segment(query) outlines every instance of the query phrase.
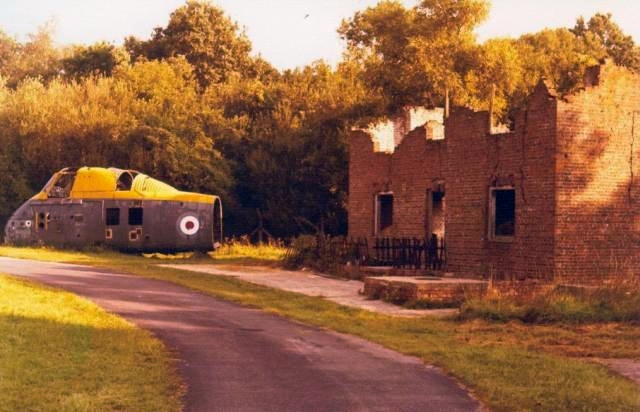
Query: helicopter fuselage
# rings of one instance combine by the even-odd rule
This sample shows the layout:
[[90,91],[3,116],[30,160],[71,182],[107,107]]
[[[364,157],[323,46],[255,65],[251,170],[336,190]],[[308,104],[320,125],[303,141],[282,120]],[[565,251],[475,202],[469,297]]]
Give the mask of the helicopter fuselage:
[[197,250],[210,251],[222,240],[222,209],[220,199],[216,196],[180,191],[166,184],[135,171],[86,167],[78,169],[65,169],[55,174],[42,191],[23,204],[10,218],[5,228],[5,241],[10,244],[21,245],[46,245],[77,248],[93,245],[102,245],[120,250],[136,252],[173,252]]

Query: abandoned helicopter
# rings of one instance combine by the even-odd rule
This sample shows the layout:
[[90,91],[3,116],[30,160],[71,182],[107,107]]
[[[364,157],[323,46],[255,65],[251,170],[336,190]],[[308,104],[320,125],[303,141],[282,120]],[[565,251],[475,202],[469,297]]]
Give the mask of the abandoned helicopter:
[[89,245],[101,245],[129,252],[155,252],[212,251],[222,239],[222,205],[218,196],[180,191],[165,183],[133,170],[125,170],[114,168],[82,167],[63,169],[53,175],[43,189],[14,212],[5,227],[5,243],[17,245],[29,245],[40,244],[61,247],[81,247]]

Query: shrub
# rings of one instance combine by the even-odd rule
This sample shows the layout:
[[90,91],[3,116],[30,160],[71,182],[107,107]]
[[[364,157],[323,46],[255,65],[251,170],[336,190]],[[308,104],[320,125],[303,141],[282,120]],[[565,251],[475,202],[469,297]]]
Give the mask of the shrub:
[[312,266],[316,264],[317,254],[317,242],[315,237],[310,235],[301,235],[295,238],[294,238],[284,259],[284,263],[285,267],[292,269],[300,268],[306,266]]
[[336,273],[340,272],[339,268],[351,259],[351,245],[346,241],[344,237],[333,237],[321,234],[319,235],[301,235],[293,240],[284,260],[285,267],[292,268],[310,267],[321,272]]

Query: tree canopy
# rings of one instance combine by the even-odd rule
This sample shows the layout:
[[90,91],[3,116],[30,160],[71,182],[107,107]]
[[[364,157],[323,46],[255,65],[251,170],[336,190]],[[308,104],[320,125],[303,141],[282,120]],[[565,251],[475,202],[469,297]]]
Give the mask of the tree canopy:
[[141,41],[131,37],[126,39],[125,46],[134,61],[143,58],[151,60],[160,60],[177,56],[184,56],[193,67],[195,76],[203,89],[212,84],[224,83],[234,73],[256,72],[255,64],[250,56],[251,45],[245,34],[239,31],[238,25],[230,20],[223,11],[207,2],[196,0],[188,0],[185,5],[179,8],[172,13],[167,27],[163,28],[159,27],[155,29],[151,40]]
[[443,104],[446,90],[462,91],[464,73],[470,69],[469,57],[475,45],[473,30],[488,14],[488,0],[424,0],[412,9],[405,9],[400,2],[387,0],[356,14],[351,19],[343,21],[339,32],[348,45],[348,57],[360,63],[363,67],[362,78],[365,84],[373,90],[379,90],[386,99],[387,110],[392,111],[406,105],[432,105]]
[[103,42],[88,46],[76,45],[71,48],[66,57],[62,58],[61,63],[63,73],[65,77],[78,80],[92,76],[111,76],[118,65],[121,65],[127,61],[128,57],[124,50],[117,48],[113,45]]
[[0,33],[0,73],[6,80],[8,87],[15,88],[19,82],[26,78],[38,78],[45,82],[47,82],[59,75],[61,68],[60,55],[60,51],[54,47],[52,36],[53,29],[51,25],[44,25],[35,33],[29,34],[27,43],[19,43],[14,39],[9,37],[3,32]]
[[620,28],[612,19],[612,15],[597,13],[585,23],[584,18],[580,16],[571,32],[581,40],[592,54],[597,58],[611,58],[616,64],[627,67],[637,72],[640,71],[640,48],[636,46],[631,36],[624,34]]

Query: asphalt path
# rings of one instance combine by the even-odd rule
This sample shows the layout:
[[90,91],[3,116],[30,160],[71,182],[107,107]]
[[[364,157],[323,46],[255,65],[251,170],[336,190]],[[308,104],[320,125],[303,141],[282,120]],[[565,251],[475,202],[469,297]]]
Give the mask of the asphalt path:
[[419,359],[402,355],[361,339],[299,324],[256,310],[225,302],[170,283],[121,274],[85,266],[14,259],[0,257],[0,272],[27,278],[78,294],[152,332],[175,352],[180,361],[179,370],[187,386],[185,411],[480,411],[482,406],[454,381],[435,368],[423,364]]

